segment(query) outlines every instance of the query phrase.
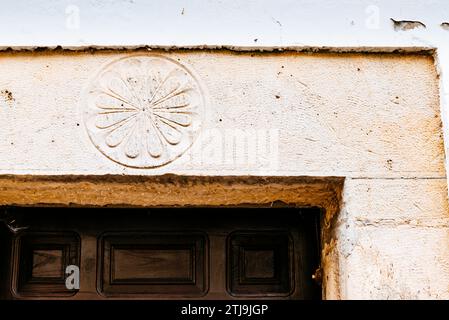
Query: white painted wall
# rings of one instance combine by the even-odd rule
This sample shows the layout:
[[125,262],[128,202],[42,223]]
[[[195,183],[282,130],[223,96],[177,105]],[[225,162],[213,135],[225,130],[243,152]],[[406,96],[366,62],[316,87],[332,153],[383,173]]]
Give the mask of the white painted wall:
[[[0,26],[3,31],[0,37],[0,46],[24,46],[153,45],[174,45],[178,46],[199,45],[266,46],[378,46],[383,47],[394,46],[436,46],[449,36],[449,32],[439,27],[442,22],[449,22],[449,3],[444,0],[401,0],[397,1],[337,0],[273,0],[249,1],[245,0],[229,1],[186,0],[156,1],[134,0],[75,0],[69,1],[18,0],[14,1],[2,1],[0,16]],[[426,30],[403,32],[394,32],[390,18],[397,20],[419,20],[428,26]]]

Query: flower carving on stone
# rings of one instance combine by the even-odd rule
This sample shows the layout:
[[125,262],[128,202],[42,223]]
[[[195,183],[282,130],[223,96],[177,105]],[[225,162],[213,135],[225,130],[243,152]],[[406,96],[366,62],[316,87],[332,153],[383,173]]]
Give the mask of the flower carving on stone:
[[122,58],[107,65],[100,71],[90,84],[87,91],[87,107],[84,113],[85,124],[90,138],[96,147],[106,156],[114,161],[126,166],[137,168],[152,168],[162,166],[174,160],[183,154],[192,145],[200,130],[202,110],[204,106],[204,99],[201,87],[197,79],[191,71],[177,61],[162,56],[150,55],[139,55]]

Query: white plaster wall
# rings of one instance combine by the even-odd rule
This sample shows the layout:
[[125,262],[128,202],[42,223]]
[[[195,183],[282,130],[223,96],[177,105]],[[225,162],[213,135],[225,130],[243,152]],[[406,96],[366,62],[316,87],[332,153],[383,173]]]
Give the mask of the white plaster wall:
[[[211,47],[222,46],[250,49],[280,47],[312,48],[331,47],[336,50],[377,51],[391,51],[397,48],[428,48],[435,49],[440,80],[441,113],[443,121],[447,155],[449,135],[449,31],[440,25],[449,20],[449,2],[444,0],[434,1],[285,1],[142,1],[137,0],[109,1],[22,1],[2,1],[0,13],[0,46],[4,49],[11,47],[18,49],[42,46],[76,48],[93,46],[124,47],[148,45],[152,46]],[[345,183],[344,200],[335,239],[337,254],[335,274],[329,274],[330,279],[326,294],[326,298],[444,298],[449,299],[449,229],[447,195],[446,177],[383,177],[348,178]],[[391,19],[419,21],[427,26],[405,31],[395,29]]]
[[[0,28],[9,32],[3,32],[0,38],[0,45],[5,46],[30,46],[149,45],[174,45],[179,46],[202,45],[259,46],[312,46],[357,47],[361,46],[382,47],[442,45],[448,33],[440,27],[441,23],[449,20],[449,4],[443,0],[404,0],[390,1],[344,0],[340,1],[332,0],[225,1],[194,0],[190,1],[175,0],[169,1],[121,0],[74,0],[70,1],[19,0],[15,1],[2,1]],[[390,18],[397,20],[417,20],[425,23],[428,29],[405,32],[394,32]],[[79,24],[75,23],[79,16]]]

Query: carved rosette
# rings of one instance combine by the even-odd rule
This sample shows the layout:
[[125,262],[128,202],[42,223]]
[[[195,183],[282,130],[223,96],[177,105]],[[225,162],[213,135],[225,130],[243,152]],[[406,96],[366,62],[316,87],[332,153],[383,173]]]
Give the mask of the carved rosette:
[[84,114],[85,125],[90,138],[96,147],[106,156],[116,162],[128,167],[143,168],[151,168],[164,165],[179,157],[191,146],[199,132],[201,111],[204,106],[204,99],[200,85],[194,75],[187,68],[176,61],[165,57],[153,55],[141,55],[122,58],[107,65],[100,71],[90,84],[87,91],[87,107]]

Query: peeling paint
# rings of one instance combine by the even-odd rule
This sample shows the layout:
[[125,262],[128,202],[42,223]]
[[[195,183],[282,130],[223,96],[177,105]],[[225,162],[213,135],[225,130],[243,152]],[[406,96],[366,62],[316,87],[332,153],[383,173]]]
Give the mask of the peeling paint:
[[[56,46],[0,46],[0,52],[8,52],[20,53],[24,52],[55,53],[84,52],[92,53],[101,52],[114,52],[118,53],[122,52],[148,50],[146,51],[160,50],[168,52],[173,51],[189,51],[204,50],[217,51],[221,50],[235,52],[291,52],[314,53],[382,53],[421,54],[432,55],[436,52],[436,48],[425,46],[405,46],[401,47],[395,46],[374,47],[366,46],[343,46],[339,47],[319,46],[257,46],[253,45],[249,46],[221,45],[189,45],[175,46],[153,45],[147,45],[99,46],[95,45],[83,46],[66,46],[58,45]],[[252,40],[260,40],[257,38]]]
[[449,30],[449,22],[442,22],[440,26],[445,30]]
[[405,20],[396,20],[392,18],[391,19],[392,23],[393,21],[394,30],[397,31],[405,31],[422,28],[426,29],[426,25],[423,23],[419,21]]

